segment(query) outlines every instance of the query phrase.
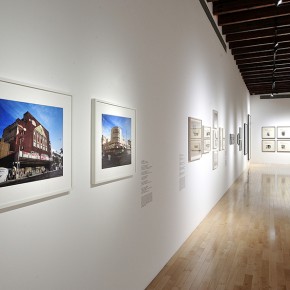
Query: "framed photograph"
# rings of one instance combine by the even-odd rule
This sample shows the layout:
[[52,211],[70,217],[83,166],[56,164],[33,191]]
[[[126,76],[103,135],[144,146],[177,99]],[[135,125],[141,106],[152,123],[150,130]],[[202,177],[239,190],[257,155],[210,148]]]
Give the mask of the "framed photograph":
[[248,160],[252,159],[251,158],[251,116],[252,115],[248,114],[248,135],[247,139],[248,143]]
[[277,152],[290,152],[290,140],[278,140],[277,143]]
[[213,154],[213,170],[215,170],[218,166],[218,151],[214,151],[212,152]]
[[201,120],[190,117],[189,117],[188,121],[189,129],[189,138],[192,139],[201,139],[202,137],[202,122]]
[[219,149],[218,148],[219,144],[218,129],[213,129],[212,132],[213,140],[213,144],[212,146],[213,150]]
[[98,185],[126,178],[134,175],[136,168],[136,131],[135,133],[136,128],[135,124],[136,120],[136,111],[133,109],[116,105],[93,99],[92,102],[92,184]]
[[206,154],[204,153],[209,153],[211,149],[211,127],[209,127],[203,126],[203,153]]
[[223,141],[223,128],[220,127],[219,130],[219,151],[222,151],[223,145],[222,147],[223,143],[222,145]]
[[235,144],[235,134],[229,134],[229,144],[231,145]]
[[5,81],[0,81],[0,185],[0,210],[7,210],[30,204],[39,201],[48,199],[54,196],[61,195],[69,192],[71,188],[71,96],[69,95],[41,89],[31,86]]
[[280,139],[290,139],[290,127],[277,127],[277,138]]
[[262,139],[275,139],[275,127],[262,127]]
[[275,140],[262,140],[262,152],[274,152],[276,151],[275,146]]
[[209,153],[211,150],[211,139],[204,139],[203,142],[203,153]]
[[218,129],[218,111],[214,110],[213,111],[213,129]]
[[200,159],[202,155],[202,147],[201,140],[191,140],[190,144],[189,153],[189,160],[190,162],[193,161]]
[[206,139],[211,139],[211,127],[209,127],[203,126],[203,138]]
[[248,153],[248,124],[246,123],[244,123],[244,155],[247,155]]
[[239,131],[238,135],[239,141],[238,139],[239,151],[242,151],[243,146],[242,135],[243,137],[242,127],[239,127]]
[[196,119],[191,117],[188,117],[188,161],[191,162],[200,159],[202,154],[202,142],[201,144],[202,138],[202,122],[200,119]]

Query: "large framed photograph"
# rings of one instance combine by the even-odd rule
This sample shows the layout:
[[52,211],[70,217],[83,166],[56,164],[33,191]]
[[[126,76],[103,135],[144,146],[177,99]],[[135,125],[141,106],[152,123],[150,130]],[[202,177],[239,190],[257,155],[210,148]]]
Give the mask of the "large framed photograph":
[[290,139],[290,127],[277,127],[277,138],[280,139]]
[[133,176],[136,170],[136,158],[135,154],[136,150],[136,138],[135,125],[136,113],[135,109],[133,109],[116,105],[93,99],[92,102],[92,184],[98,185],[126,178]]
[[272,127],[262,127],[262,139],[275,139],[275,127],[271,126]]
[[202,154],[202,143],[201,145],[202,137],[202,120],[190,117],[188,119],[188,160],[189,162],[197,160],[201,158]]
[[290,140],[278,140],[277,143],[277,152],[290,152]]
[[32,86],[24,85],[6,81],[0,81],[0,177],[0,210],[23,206],[58,195],[64,194],[69,192],[71,187],[71,96],[69,95],[41,89]]
[[276,151],[275,146],[275,140],[262,140],[262,152],[274,152]]

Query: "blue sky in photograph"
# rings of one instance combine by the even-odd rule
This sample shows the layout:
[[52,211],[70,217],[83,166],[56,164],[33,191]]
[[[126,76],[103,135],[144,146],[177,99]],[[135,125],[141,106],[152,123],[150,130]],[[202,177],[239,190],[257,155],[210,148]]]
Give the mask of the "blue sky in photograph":
[[14,123],[17,118],[22,119],[24,114],[28,111],[31,114],[37,119],[44,128],[48,130],[50,138],[51,146],[52,150],[59,152],[63,145],[63,109],[61,108],[49,106],[35,104],[22,102],[0,99],[0,137],[2,137],[3,131],[6,127]]
[[103,130],[102,134],[107,138],[111,139],[111,128],[115,126],[117,126],[121,128],[122,130],[122,137],[127,140],[131,140],[131,118],[122,117],[111,115],[106,114],[102,114],[102,130]]

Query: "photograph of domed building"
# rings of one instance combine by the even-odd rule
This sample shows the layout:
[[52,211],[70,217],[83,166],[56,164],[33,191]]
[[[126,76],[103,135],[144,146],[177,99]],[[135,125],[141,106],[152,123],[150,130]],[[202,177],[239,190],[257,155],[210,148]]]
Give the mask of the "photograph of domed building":
[[102,169],[114,167],[118,166],[122,166],[131,164],[131,118],[122,117],[105,114],[102,114]]

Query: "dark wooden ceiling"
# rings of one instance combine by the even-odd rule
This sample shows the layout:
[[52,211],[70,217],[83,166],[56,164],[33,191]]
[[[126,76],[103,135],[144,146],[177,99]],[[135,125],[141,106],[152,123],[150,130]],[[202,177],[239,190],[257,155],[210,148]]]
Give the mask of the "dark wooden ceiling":
[[290,93],[290,0],[283,0],[281,4],[276,0],[206,0],[213,3],[213,13],[218,19],[218,25],[222,27],[222,31],[231,50],[240,72],[251,95],[276,94]]

